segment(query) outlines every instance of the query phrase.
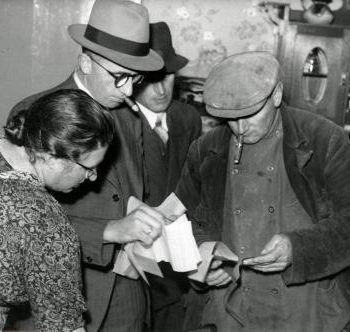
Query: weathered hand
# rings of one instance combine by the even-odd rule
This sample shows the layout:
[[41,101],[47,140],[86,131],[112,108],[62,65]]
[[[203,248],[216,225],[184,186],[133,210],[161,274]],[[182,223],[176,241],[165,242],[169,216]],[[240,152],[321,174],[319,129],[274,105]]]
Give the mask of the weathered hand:
[[291,243],[289,239],[286,235],[278,234],[273,236],[271,240],[266,244],[264,248],[261,252],[261,256],[249,258],[243,260],[243,265],[248,266],[253,269],[263,272],[279,272],[284,270],[291,264],[292,260],[292,247]]
[[142,205],[120,220],[111,220],[106,226],[103,237],[106,242],[121,243],[126,243],[139,240],[146,245],[151,245],[160,235],[165,221],[165,217],[155,209],[144,205]]
[[222,265],[222,261],[217,260],[213,260],[210,266],[209,271],[206,277],[205,282],[209,285],[218,287],[223,286],[231,282],[233,278],[223,269],[219,267]]

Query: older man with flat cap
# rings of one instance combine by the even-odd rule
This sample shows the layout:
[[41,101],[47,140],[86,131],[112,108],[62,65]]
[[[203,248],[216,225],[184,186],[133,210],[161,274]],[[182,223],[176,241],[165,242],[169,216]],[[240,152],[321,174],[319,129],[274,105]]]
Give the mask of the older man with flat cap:
[[118,135],[118,139],[111,148],[99,172],[99,180],[92,185],[88,185],[75,192],[67,203],[69,217],[79,233],[82,249],[84,288],[88,306],[87,319],[87,331],[142,331],[146,312],[146,299],[144,286],[141,280],[132,280],[118,275],[112,272],[116,257],[122,244],[132,241],[140,241],[148,245],[159,236],[164,219],[154,208],[142,207],[126,215],[127,200],[131,194],[142,200],[144,196],[141,133],[141,123],[133,121],[139,116],[124,104],[132,94],[134,85],[140,83],[142,79],[140,72],[159,71],[164,65],[162,58],[149,47],[149,18],[147,8],[131,1],[111,0],[96,0],[94,4],[87,24],[74,24],[68,27],[69,34],[82,48],[82,52],[78,57],[77,68],[66,81],[51,89],[27,98],[15,106],[11,113],[10,118],[20,110],[25,109],[40,96],[50,91],[69,88],[80,89],[86,92],[111,112],[115,120]]
[[204,87],[204,100],[208,111],[211,115],[224,119],[225,123],[195,141],[191,147],[176,193],[189,210],[198,242],[203,246],[206,241],[223,241],[240,259],[235,267],[214,259],[205,280],[207,287],[198,292],[193,291],[188,308],[188,328],[194,328],[215,326],[218,331],[343,331],[350,319],[350,307],[347,297],[350,293],[345,281],[349,280],[350,250],[350,142],[343,129],[325,118],[310,112],[290,109],[282,103],[282,86],[279,62],[268,52],[248,52],[231,56],[211,70]]
[[[175,190],[190,144],[201,135],[201,121],[199,113],[194,107],[173,99],[173,92],[176,72],[182,68],[188,63],[188,59],[176,53],[173,47],[171,33],[168,25],[164,22],[150,23],[150,47],[163,58],[165,64],[162,70],[146,76],[144,81],[134,89],[134,97],[141,111],[140,116],[142,124],[145,167],[145,180],[147,184],[147,190],[144,201],[151,206],[159,206],[167,196]],[[169,263],[161,262],[160,265],[164,278],[152,275],[147,275],[150,282],[152,332],[176,331],[181,331],[184,315],[183,295],[188,289],[187,275],[174,272]]]

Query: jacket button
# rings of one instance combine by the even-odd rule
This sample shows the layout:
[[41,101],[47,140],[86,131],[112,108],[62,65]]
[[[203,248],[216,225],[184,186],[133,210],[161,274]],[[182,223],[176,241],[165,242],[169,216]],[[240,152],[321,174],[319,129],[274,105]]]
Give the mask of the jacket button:
[[235,215],[239,215],[243,213],[241,212],[243,212],[241,208],[236,208],[235,210],[234,208],[234,213]]
[[275,288],[274,288],[271,290],[272,294],[276,295],[279,294],[279,290]]
[[119,202],[119,195],[117,194],[113,194],[112,197],[113,201],[117,202],[118,200]]
[[92,258],[89,256],[87,256],[86,259],[90,264],[92,262]]
[[270,206],[268,209],[268,210],[270,213],[274,213],[275,210],[273,206]]

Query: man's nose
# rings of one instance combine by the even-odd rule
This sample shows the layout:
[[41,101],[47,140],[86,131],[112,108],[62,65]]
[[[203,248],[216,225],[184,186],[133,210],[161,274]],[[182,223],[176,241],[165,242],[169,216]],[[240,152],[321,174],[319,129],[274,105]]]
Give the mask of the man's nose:
[[165,94],[165,89],[162,81],[154,83],[154,88],[156,92],[158,95],[162,95]]
[[133,91],[133,85],[132,78],[130,77],[125,84],[121,87],[120,86],[120,90],[127,96],[130,97],[132,95]]

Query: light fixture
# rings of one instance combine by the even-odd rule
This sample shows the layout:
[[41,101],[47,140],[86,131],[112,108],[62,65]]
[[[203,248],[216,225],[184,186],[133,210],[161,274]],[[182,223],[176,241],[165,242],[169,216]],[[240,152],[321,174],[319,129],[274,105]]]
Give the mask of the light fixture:
[[301,3],[305,11],[304,12],[304,18],[307,23],[323,25],[329,24],[333,21],[334,17],[332,11],[328,5],[333,1],[331,0],[313,0],[311,1],[301,0]]
[[326,58],[324,52],[321,48],[317,47],[314,47],[309,53],[306,58],[303,70],[303,76],[317,77],[326,78],[328,74],[328,69],[326,63]]

